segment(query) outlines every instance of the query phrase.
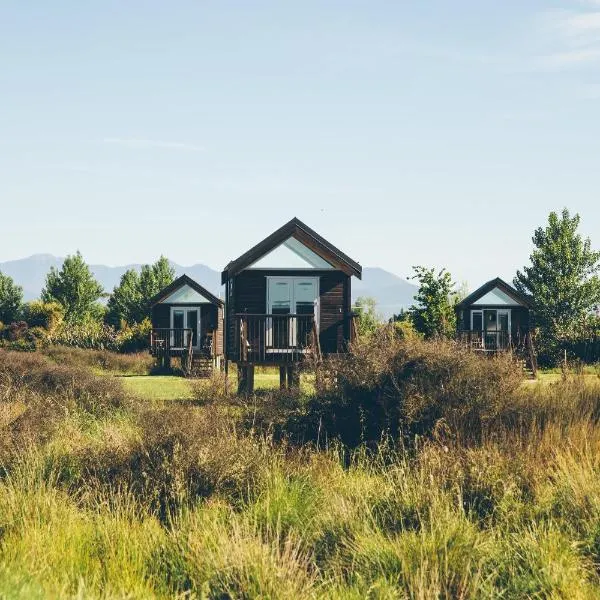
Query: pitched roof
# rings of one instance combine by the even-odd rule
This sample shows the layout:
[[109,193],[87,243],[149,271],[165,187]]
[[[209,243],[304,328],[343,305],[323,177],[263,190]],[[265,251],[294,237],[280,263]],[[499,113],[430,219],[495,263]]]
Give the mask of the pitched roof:
[[151,307],[159,303],[179,288],[187,285],[206,298],[210,303],[224,306],[224,302],[194,280],[185,274],[183,274],[163,289],[150,300],[150,305]]
[[455,306],[458,310],[472,304],[489,292],[495,288],[499,288],[503,292],[519,304],[531,308],[532,304],[531,298],[519,292],[512,286],[500,278],[498,277],[487,282],[469,295]]
[[298,219],[294,218],[236,259],[228,263],[222,273],[222,284],[226,283],[230,277],[235,275],[254,263],[291,237],[293,237],[307,246],[318,255],[338,269],[343,271],[349,275],[354,275],[360,279],[362,275],[362,267],[325,239]]

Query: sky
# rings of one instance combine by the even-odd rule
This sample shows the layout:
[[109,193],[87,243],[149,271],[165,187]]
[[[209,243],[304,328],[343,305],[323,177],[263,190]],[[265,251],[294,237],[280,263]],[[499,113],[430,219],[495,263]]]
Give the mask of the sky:
[[204,263],[218,270],[295,215],[364,266],[378,266],[406,278],[414,264],[446,269],[473,288],[498,275],[509,280],[529,259],[532,231],[565,206],[582,216],[581,232],[600,248],[600,0],[289,1],[281,0],[66,1],[4,0],[0,3],[0,262],[44,252],[62,256],[80,250],[88,262],[114,265],[151,261],[163,254],[180,264]]

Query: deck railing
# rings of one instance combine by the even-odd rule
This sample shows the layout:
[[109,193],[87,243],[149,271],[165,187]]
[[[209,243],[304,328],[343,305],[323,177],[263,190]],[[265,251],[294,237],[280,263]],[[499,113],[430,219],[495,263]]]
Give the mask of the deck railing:
[[311,356],[320,357],[320,348],[316,322],[313,314],[249,314],[243,313],[235,315],[235,332],[234,347],[237,355],[235,359],[241,363],[256,363],[285,364],[299,362]]
[[485,352],[496,352],[511,349],[517,341],[512,339],[511,333],[505,330],[487,330],[483,331],[477,330],[464,330],[458,332],[458,340],[474,350]]
[[196,355],[201,355],[207,357],[214,357],[215,353],[214,335],[210,333],[202,338],[198,347],[193,330],[188,328],[152,328],[150,336],[150,351],[152,355],[159,357],[166,355],[169,356],[177,356],[189,352],[190,347]]

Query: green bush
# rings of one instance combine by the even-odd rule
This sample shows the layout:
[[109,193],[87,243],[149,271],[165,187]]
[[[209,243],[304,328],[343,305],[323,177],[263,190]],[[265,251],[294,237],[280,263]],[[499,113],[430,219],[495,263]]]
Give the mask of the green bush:
[[87,320],[80,324],[63,322],[49,337],[49,342],[53,344],[89,349],[119,351],[121,346],[117,331],[112,327],[96,320]]
[[64,311],[61,305],[56,302],[44,302],[37,300],[26,303],[23,310],[24,315],[24,319],[30,327],[40,327],[44,329],[50,334],[54,333],[64,321]]

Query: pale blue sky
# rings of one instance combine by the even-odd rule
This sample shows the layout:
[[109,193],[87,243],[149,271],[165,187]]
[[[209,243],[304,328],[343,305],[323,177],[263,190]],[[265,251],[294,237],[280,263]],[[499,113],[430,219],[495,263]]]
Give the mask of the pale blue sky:
[[551,210],[566,206],[582,214],[584,232],[600,247],[600,0],[529,1],[525,0],[363,1],[129,1],[76,2],[3,0],[0,9],[0,262],[43,251],[61,255],[80,249],[89,262],[113,264],[148,261],[163,253],[181,264],[201,262],[218,269],[293,216],[299,217],[365,266],[379,266],[405,277],[414,263],[448,268],[458,280],[468,280],[472,287],[496,275],[509,277],[528,260],[531,234]]

